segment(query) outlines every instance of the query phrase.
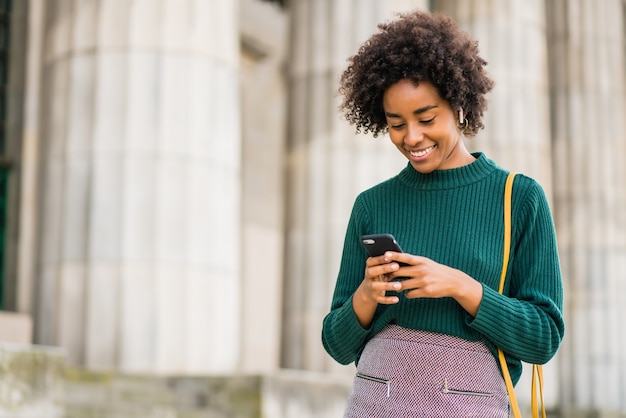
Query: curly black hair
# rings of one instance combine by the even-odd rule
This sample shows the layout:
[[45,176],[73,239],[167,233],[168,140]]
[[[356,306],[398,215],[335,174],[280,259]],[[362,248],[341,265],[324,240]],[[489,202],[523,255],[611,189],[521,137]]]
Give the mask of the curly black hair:
[[373,35],[361,46],[356,54],[348,59],[349,64],[341,77],[338,92],[343,98],[339,108],[350,123],[356,126],[356,132],[372,133],[374,137],[387,132],[387,124],[382,104],[385,91],[401,79],[409,79],[417,83],[424,81],[430,82],[453,109],[462,107],[469,125],[464,132],[467,137],[475,136],[484,126],[481,119],[487,107],[486,93],[492,89],[493,83],[485,71],[486,61],[478,55],[478,44],[459,28],[453,19],[444,14],[416,10],[408,13],[399,13],[396,20],[378,25],[379,32]]

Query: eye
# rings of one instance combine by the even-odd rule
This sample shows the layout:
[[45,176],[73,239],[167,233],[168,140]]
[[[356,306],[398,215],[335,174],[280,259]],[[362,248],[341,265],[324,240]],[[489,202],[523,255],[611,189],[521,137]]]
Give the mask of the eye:
[[393,125],[390,125],[391,129],[395,130],[399,130],[403,128],[406,125],[402,124],[397,124]]
[[432,117],[432,118],[425,120],[421,120],[420,123],[424,125],[428,125],[434,122],[435,118],[436,117]]

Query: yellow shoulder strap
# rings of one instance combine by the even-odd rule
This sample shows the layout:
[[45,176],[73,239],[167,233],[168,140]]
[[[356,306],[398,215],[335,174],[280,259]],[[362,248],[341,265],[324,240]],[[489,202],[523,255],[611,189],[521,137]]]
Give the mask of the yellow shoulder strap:
[[[511,227],[511,206],[512,186],[515,173],[510,173],[507,178],[505,187],[504,202],[504,243],[503,264],[500,278],[499,293],[503,294],[510,253]],[[507,365],[505,356],[502,349],[498,348],[498,356],[507,390],[512,411],[514,418],[521,418],[521,414],[514,391],[514,388]]]
[[[511,236],[511,205],[512,187],[515,173],[510,173],[507,178],[505,186],[504,203],[504,244],[503,265],[500,280],[499,289],[499,293],[503,293],[510,254]],[[543,374],[541,365],[533,365],[532,372],[531,401],[532,418],[538,418],[536,379],[539,383],[539,389],[542,417],[546,418],[545,408],[543,398]],[[521,414],[508,368],[504,352],[498,347],[498,356],[510,401],[512,411],[514,418],[521,418]]]
[[504,243],[503,266],[500,278],[499,293],[503,294],[510,253],[511,229],[511,205],[512,187],[515,173],[510,173],[507,178],[505,186],[504,203]]

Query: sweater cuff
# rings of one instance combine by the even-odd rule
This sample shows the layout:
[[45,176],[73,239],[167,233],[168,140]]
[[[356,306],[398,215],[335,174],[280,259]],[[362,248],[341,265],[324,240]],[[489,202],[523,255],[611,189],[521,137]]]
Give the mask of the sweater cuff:
[[359,322],[352,304],[352,298],[351,296],[339,310],[333,312],[329,318],[330,322],[325,324],[326,331],[324,334],[325,338],[323,340],[325,346],[330,355],[341,364],[348,364],[356,360],[363,344],[369,333],[369,330],[362,327]]
[[338,329],[344,330],[348,335],[345,335],[341,338],[345,338],[349,336],[353,338],[365,338],[369,332],[369,330],[362,327],[359,321],[353,306],[353,294],[346,302],[342,308],[346,311],[344,315],[338,315],[337,322],[336,324]]
[[497,291],[483,284],[483,296],[477,312],[476,317],[471,317],[468,313],[466,323],[467,325],[478,331],[483,332],[494,326],[493,318],[497,318],[501,312],[501,308],[499,300],[501,296]]

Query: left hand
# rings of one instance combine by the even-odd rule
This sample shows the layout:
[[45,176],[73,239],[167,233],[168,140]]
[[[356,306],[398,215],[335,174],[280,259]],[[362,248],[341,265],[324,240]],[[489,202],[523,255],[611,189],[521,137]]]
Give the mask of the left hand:
[[393,261],[408,264],[389,274],[390,278],[401,277],[408,277],[400,282],[401,288],[406,298],[412,299],[417,298],[434,298],[453,297],[470,315],[475,316],[482,299],[482,284],[462,271],[436,262],[430,258],[404,253],[390,253],[385,253],[385,261]]

